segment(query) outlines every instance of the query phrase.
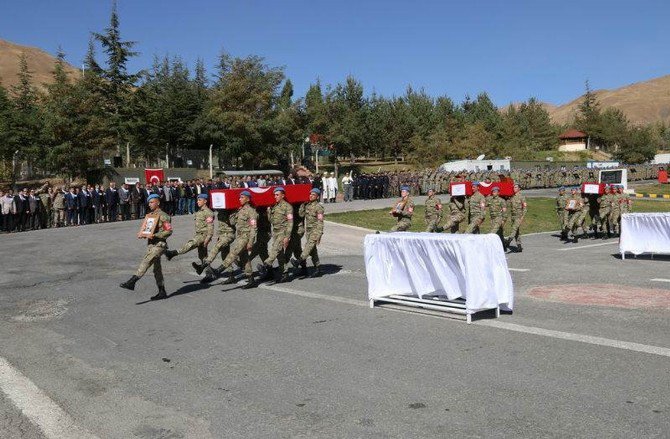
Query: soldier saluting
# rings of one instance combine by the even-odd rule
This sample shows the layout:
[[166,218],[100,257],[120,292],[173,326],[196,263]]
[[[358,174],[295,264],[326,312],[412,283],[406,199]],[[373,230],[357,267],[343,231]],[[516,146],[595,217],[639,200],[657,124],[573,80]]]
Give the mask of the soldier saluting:
[[161,266],[161,257],[167,249],[167,239],[172,233],[172,228],[169,215],[168,215],[160,209],[160,198],[158,194],[153,194],[148,197],[148,204],[153,217],[145,220],[145,224],[150,220],[156,220],[154,227],[150,230],[141,230],[136,237],[139,239],[147,239],[147,251],[136,272],[129,280],[121,284],[120,287],[134,291],[135,284],[146,272],[152,265],[157,286],[159,291],[157,295],[151,297],[150,300],[158,300],[167,298]]

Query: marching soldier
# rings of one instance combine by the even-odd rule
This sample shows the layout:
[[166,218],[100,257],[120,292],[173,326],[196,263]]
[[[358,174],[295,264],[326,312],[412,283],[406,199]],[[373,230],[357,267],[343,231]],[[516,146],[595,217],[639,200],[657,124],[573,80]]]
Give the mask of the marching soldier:
[[610,192],[610,186],[607,186],[603,195],[598,198],[599,210],[598,214],[599,220],[600,229],[604,237],[611,238],[610,215],[612,205],[612,196]]
[[469,220],[469,225],[465,232],[466,233],[479,233],[481,225],[484,221],[486,213],[487,202],[486,197],[479,192],[479,182],[475,181],[472,185],[473,193],[468,200]]
[[165,253],[168,260],[178,255],[184,254],[196,248],[198,251],[198,257],[201,263],[207,257],[207,247],[213,236],[214,230],[214,213],[207,205],[208,195],[204,193],[197,196],[197,205],[199,209],[194,215],[195,227],[195,235],[178,250],[169,250]]
[[612,207],[610,213],[610,223],[612,227],[612,232],[620,236],[620,219],[622,212],[622,203],[624,203],[627,198],[623,193],[623,187],[619,185],[612,185],[612,193],[611,197],[612,201]]
[[167,239],[172,233],[172,228],[169,215],[162,211],[159,206],[160,202],[160,196],[153,194],[148,197],[148,202],[151,213],[157,217],[157,222],[152,233],[147,235],[140,231],[137,236],[138,239],[147,239],[147,251],[136,272],[129,280],[121,284],[120,287],[133,291],[136,283],[145,273],[153,264],[153,270],[157,286],[159,291],[157,295],[151,297],[150,300],[158,300],[167,298],[161,266],[161,257],[167,248]]
[[589,217],[589,213],[591,209],[590,205],[591,203],[591,198],[586,194],[582,194],[581,199],[581,209],[577,214],[578,216],[576,220],[576,228],[582,228],[582,238],[588,238],[588,228],[586,225],[587,218]]
[[216,243],[210,251],[204,261],[200,264],[193,262],[192,264],[197,273],[201,274],[203,270],[206,270],[206,276],[200,281],[203,283],[209,283],[216,279],[211,267],[211,264],[220,252],[223,261],[229,253],[230,245],[233,241],[235,237],[235,230],[236,214],[224,209],[218,211],[217,220],[218,218],[218,234]]
[[260,264],[257,267],[261,277],[266,278],[270,275],[273,262],[276,259],[278,263],[278,268],[282,275],[279,282],[286,282],[289,280],[288,273],[288,267],[286,263],[286,251],[289,245],[290,237],[293,227],[293,208],[285,199],[285,191],[283,187],[274,188],[275,204],[268,209],[268,217],[272,227],[272,245],[268,257]]
[[504,248],[506,248],[506,241],[503,234],[503,228],[507,218],[507,201],[499,196],[499,187],[495,185],[492,189],[492,194],[488,201],[488,205],[491,222],[491,228],[489,233],[497,234],[499,236]]
[[521,190],[519,184],[514,184],[514,195],[508,200],[511,214],[512,227],[510,235],[506,239],[506,246],[508,247],[512,241],[516,241],[516,252],[522,252],[522,247],[520,231],[520,227],[527,211],[527,203],[524,195],[521,194]]
[[411,227],[411,219],[413,215],[414,208],[414,204],[409,195],[410,189],[408,186],[401,186],[401,199],[390,212],[391,215],[397,218],[397,223],[391,230],[391,232],[402,231],[408,231]]
[[[287,251],[287,258],[292,257],[296,259],[299,259],[302,253],[301,240],[305,233],[304,220],[304,216],[305,210],[303,205],[297,206],[293,206],[293,222],[289,244]],[[300,266],[301,268],[300,273],[301,277],[306,277],[308,274],[306,261],[301,261]]]
[[307,240],[303,251],[299,259],[291,259],[291,264],[296,268],[306,262],[308,255],[312,259],[315,269],[311,276],[313,278],[321,276],[320,265],[317,248],[320,243],[324,227],[324,208],[319,202],[320,190],[315,188],[311,190],[309,197],[309,202],[301,204],[301,214],[305,219],[305,233]]
[[428,197],[425,202],[425,220],[427,227],[425,232],[440,232],[443,231],[439,229],[439,224],[442,218],[442,205],[441,200],[437,197],[435,197],[435,190],[432,188],[428,188],[427,195],[428,193]]
[[243,268],[248,282],[241,288],[246,289],[253,288],[255,284],[251,262],[251,254],[257,233],[258,212],[250,205],[251,193],[245,190],[240,193],[239,201],[241,205],[236,214],[235,231],[236,235],[234,240],[230,246],[230,251],[220,267],[215,270],[215,274],[219,275],[225,271],[228,271],[228,278],[223,284],[232,284],[236,282],[233,272],[229,269],[238,257],[239,263]]
[[561,240],[567,240],[567,235],[564,231],[565,228],[566,214],[565,208],[567,199],[568,198],[565,193],[565,187],[561,186],[558,191],[558,195],[555,200],[555,206],[561,232]]
[[579,218],[582,207],[582,201],[581,197],[577,192],[577,188],[573,187],[571,190],[571,196],[566,200],[565,209],[565,225],[563,231],[565,236],[569,239],[572,239],[575,243],[579,242],[576,233],[578,226],[577,221]]
[[460,196],[451,196],[449,204],[449,215],[443,229],[449,233],[457,233],[460,227],[460,223],[466,219],[466,203],[464,197]]

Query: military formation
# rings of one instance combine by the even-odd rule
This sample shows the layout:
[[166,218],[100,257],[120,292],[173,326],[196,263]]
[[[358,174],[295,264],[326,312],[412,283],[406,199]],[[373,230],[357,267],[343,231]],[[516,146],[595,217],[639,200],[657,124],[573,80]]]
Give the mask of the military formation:
[[[274,189],[275,204],[268,208],[254,208],[251,203],[252,196],[250,191],[242,191],[239,197],[240,207],[235,211],[223,210],[216,213],[207,207],[207,194],[198,195],[198,210],[194,216],[195,229],[193,237],[176,250],[168,249],[167,239],[172,233],[171,217],[160,209],[160,196],[151,194],[148,198],[150,214],[146,218],[137,238],[147,240],[147,251],[135,274],[119,286],[133,291],[136,284],[149,268],[153,267],[158,292],[150,300],[159,300],[167,298],[161,264],[161,257],[165,254],[168,260],[193,250],[198,249],[198,262],[192,262],[198,274],[206,273],[200,282],[207,283],[225,275],[224,285],[237,283],[233,264],[242,268],[246,281],[242,288],[247,289],[256,287],[258,280],[268,280],[274,278],[273,262],[278,264],[279,282],[289,282],[291,278],[288,262],[300,271],[296,274],[301,277],[318,277],[322,275],[317,247],[320,243],[324,228],[324,208],[319,202],[321,191],[317,188],[311,189],[308,202],[294,206],[285,201],[285,189],[280,186]],[[258,255],[262,262],[257,266],[260,279],[254,276],[252,261]],[[213,241],[215,227],[218,231],[215,245],[208,251],[208,244]],[[213,268],[213,264],[219,254],[223,257],[220,266]],[[315,267],[310,275],[307,270],[308,257]],[[261,224],[267,224],[267,230],[261,233]],[[301,244],[303,235],[305,239],[304,249]],[[268,245],[272,241],[269,253]]]
[[[521,234],[520,230],[528,207],[525,197],[521,192],[521,186],[514,183],[514,195],[507,199],[500,196],[498,187],[493,187],[490,196],[484,196],[479,190],[480,183],[476,181],[472,183],[472,194],[468,196],[451,196],[446,209],[432,187],[427,189],[428,196],[425,202],[424,220],[426,225],[425,231],[429,233],[459,233],[461,224],[468,220],[464,233],[475,234],[484,232],[498,235],[505,250],[510,247],[511,242],[515,241],[515,251],[522,252]],[[392,227],[391,232],[401,232],[410,230],[415,206],[410,194],[410,186],[401,186],[401,197],[389,212],[396,220],[396,224]],[[504,236],[503,232],[505,224],[509,221],[512,225],[510,236]],[[488,215],[490,226],[486,228],[485,221]],[[463,181],[461,176],[458,181]]]
[[579,187],[572,187],[567,195],[565,187],[559,188],[555,203],[556,212],[561,231],[560,240],[578,242],[578,238],[587,238],[592,235],[594,239],[607,238],[620,235],[620,219],[622,214],[631,212],[632,206],[632,199],[624,193],[622,185],[607,185],[603,194],[582,194]]

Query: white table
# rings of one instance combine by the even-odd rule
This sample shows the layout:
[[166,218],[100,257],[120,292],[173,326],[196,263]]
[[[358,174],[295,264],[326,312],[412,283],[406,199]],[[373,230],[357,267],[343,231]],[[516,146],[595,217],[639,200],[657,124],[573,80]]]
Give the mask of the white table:
[[500,309],[511,311],[513,306],[513,286],[502,244],[497,235],[414,233],[400,232],[367,235],[364,242],[366,271],[368,282],[368,298],[372,307],[377,303],[387,302],[432,309],[442,309],[445,301],[451,301],[454,308],[447,311],[465,314],[469,323],[471,314],[488,309],[496,309],[497,316]]
[[670,212],[664,213],[627,213],[622,215],[620,227],[621,231],[620,238],[619,247],[622,259],[625,259],[625,253],[629,252],[635,255],[646,253],[657,254],[666,253],[670,253]]

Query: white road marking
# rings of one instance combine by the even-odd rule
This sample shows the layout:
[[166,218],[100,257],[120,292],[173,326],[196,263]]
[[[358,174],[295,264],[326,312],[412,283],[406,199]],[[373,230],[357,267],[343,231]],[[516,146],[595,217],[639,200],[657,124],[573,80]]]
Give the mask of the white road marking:
[[653,278],[655,279],[651,279],[651,281],[658,282],[670,282],[670,279],[658,278]]
[[616,348],[657,355],[670,357],[670,348],[661,347],[617,340],[599,337],[545,329],[521,325],[494,320],[483,320],[472,323],[482,326],[487,326],[511,331],[543,336],[566,340],[575,341],[584,343]]
[[[485,326],[512,331],[584,343],[658,355],[663,356],[670,357],[670,348],[656,346],[580,334],[553,330],[504,322],[497,320],[481,320],[473,322],[474,325]],[[273,285],[261,284],[262,288],[302,297],[326,300],[334,302],[363,307],[369,307],[369,303],[365,301],[329,295],[296,290],[295,289]],[[447,321],[451,320],[438,315],[410,312],[405,313],[421,316],[434,317]],[[406,312],[398,309],[389,309],[385,308],[386,311],[393,311]]]
[[518,268],[508,268],[509,271],[522,272],[526,272],[530,271],[530,269]]
[[588,248],[597,247],[601,246],[618,244],[618,240],[613,242],[609,242],[594,244],[579,246],[575,247],[571,247],[556,249],[559,251],[568,251],[581,249]]
[[95,438],[97,437],[76,425],[71,417],[43,392],[31,381],[0,356],[0,389],[13,404],[33,423],[40,429],[47,438],[52,439],[71,438],[75,439],[84,438]]

